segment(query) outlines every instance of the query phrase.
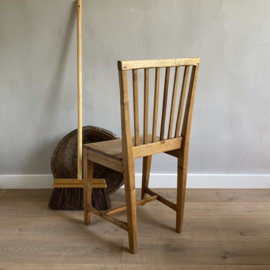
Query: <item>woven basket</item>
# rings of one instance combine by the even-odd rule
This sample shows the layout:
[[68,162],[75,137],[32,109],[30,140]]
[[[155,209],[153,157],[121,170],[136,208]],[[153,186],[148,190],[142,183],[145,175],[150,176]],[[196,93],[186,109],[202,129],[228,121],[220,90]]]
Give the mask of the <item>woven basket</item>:
[[[51,168],[53,175],[54,179],[77,179],[77,129],[71,132],[64,137],[59,143],[55,149],[51,161]],[[110,195],[117,191],[123,184],[123,174],[95,163],[94,164],[94,178],[99,179],[105,179],[107,184],[107,190]],[[119,137],[113,133],[105,129],[93,126],[84,126],[83,129],[83,144],[110,140],[119,139]]]

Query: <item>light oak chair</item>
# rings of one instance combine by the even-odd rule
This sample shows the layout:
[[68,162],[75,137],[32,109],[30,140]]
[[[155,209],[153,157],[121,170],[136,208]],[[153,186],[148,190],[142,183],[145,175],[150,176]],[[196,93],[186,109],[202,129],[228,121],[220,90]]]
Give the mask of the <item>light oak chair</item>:
[[[129,248],[131,253],[137,253],[137,227],[136,206],[157,200],[171,208],[176,212],[176,232],[180,233],[182,231],[184,208],[186,185],[192,115],[197,77],[199,68],[200,58],[181,58],[177,59],[124,61],[118,61],[120,91],[122,135],[122,139],[88,144],[84,144],[84,218],[86,226],[90,224],[90,213],[95,214],[127,231],[129,239]],[[123,173],[124,177],[126,201],[126,205],[106,212],[100,212],[91,206],[91,201],[93,174],[93,164],[94,162]],[[152,154],[165,153],[173,156],[178,159],[177,183],[177,199],[175,204],[154,192],[148,187]],[[144,104],[143,127],[143,136],[139,135],[139,110],[138,87],[138,69],[144,69]],[[155,78],[152,134],[148,134],[149,78],[149,69],[155,68]],[[141,157],[143,157],[143,168],[141,200],[136,202],[134,159]],[[136,137],[132,138],[131,130],[129,104],[128,89],[128,80],[127,76],[128,70],[132,70],[133,92],[134,132]],[[159,136],[156,136],[157,132],[160,76],[160,69],[165,67],[165,78],[162,109]],[[169,87],[170,71],[171,67],[175,69],[169,120],[168,125],[166,125],[167,100]],[[176,107],[177,93],[180,69],[183,69],[183,74],[181,92],[179,100],[176,120],[174,122],[174,116]],[[127,210],[127,222],[122,221],[111,216],[113,214],[124,210]],[[168,132],[165,139],[165,127],[168,126]],[[174,134],[173,133],[173,127],[175,123]]]

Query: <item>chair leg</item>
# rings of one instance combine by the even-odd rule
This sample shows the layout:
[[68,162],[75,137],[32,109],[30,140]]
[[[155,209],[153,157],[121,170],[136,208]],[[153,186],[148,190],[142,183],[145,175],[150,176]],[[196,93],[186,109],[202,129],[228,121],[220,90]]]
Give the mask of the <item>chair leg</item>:
[[145,193],[145,188],[147,188],[149,184],[149,180],[151,167],[152,156],[145,156],[147,157],[143,157],[143,163],[142,180],[141,198],[141,199],[145,199],[147,195],[146,191]]
[[187,170],[187,164],[184,163],[182,157],[179,157],[178,160],[177,180],[177,203],[176,222],[176,232],[181,233],[182,231],[183,224],[184,210],[185,198],[186,190]]
[[[137,225],[136,204],[136,194],[135,183],[135,179],[134,164],[133,167],[128,165],[127,169],[128,168],[124,173],[125,193],[126,199],[128,228],[129,229],[128,233],[129,241],[129,248],[130,252],[134,254],[137,253]],[[133,168],[134,169],[129,168],[131,167]]]
[[87,205],[90,204],[91,204],[92,190],[93,171],[93,162],[87,159],[87,155],[85,153],[84,158],[84,219],[85,225],[90,225],[90,213],[91,212],[87,211]]

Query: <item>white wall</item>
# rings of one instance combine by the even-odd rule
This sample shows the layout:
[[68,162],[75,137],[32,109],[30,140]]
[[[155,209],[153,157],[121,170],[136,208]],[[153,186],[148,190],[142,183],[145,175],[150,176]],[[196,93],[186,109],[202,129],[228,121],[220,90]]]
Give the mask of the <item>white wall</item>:
[[[227,0],[220,1],[198,0],[138,0],[134,1],[126,0],[83,0],[83,85],[84,125],[96,125],[112,131],[120,136],[120,118],[118,80],[116,64],[117,60],[186,57],[200,56],[201,60],[195,104],[191,138],[189,172],[195,174],[270,174],[270,128],[269,124],[270,106],[269,76],[270,72],[270,2],[261,0]],[[0,0],[0,175],[37,175],[50,174],[50,159],[54,149],[61,138],[76,127],[76,3],[70,0]],[[171,174],[176,172],[176,164],[173,157],[158,155],[153,158],[153,174]],[[141,162],[136,162],[136,172],[141,173]]]

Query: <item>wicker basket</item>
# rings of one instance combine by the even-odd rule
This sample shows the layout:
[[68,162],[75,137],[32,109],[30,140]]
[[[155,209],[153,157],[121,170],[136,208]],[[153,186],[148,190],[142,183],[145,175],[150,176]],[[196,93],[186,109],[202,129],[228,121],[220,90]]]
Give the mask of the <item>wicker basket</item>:
[[[55,149],[51,161],[51,169],[55,180],[56,179],[77,179],[77,129],[71,132],[64,137],[59,143]],[[95,163],[94,164],[94,178],[99,179],[106,179],[107,186],[107,190],[110,195],[117,191],[123,184],[123,174]],[[105,129],[93,126],[84,126],[83,129],[83,144],[110,140],[119,139],[119,137],[113,133]]]

